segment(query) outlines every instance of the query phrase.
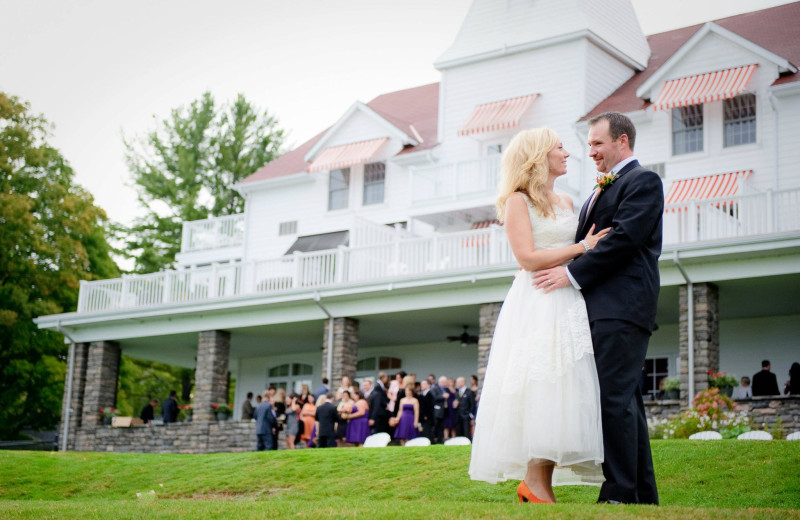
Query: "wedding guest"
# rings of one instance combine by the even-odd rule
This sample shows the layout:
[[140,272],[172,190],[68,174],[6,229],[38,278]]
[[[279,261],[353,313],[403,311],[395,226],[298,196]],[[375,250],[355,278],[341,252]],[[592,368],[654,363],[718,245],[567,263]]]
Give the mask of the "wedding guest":
[[440,376],[438,383],[431,384],[430,393],[433,404],[433,443],[443,443],[445,439],[445,427],[447,412],[447,399],[449,395],[447,391],[448,380],[446,376]]
[[336,433],[335,426],[338,415],[336,407],[333,403],[334,393],[329,393],[320,397],[320,405],[317,409],[315,417],[316,446],[320,448],[336,447]]
[[309,401],[308,400],[308,396],[310,395],[310,392],[308,384],[303,383],[301,385],[300,398],[302,403],[304,404]]
[[372,433],[387,432],[389,431],[388,421],[391,413],[387,410],[388,400],[386,393],[385,386],[388,381],[388,376],[384,372],[379,373],[377,382],[367,398],[369,407],[369,423]]
[[176,401],[176,390],[170,391],[168,399],[162,403],[162,416],[164,424],[173,423],[177,421],[178,414],[179,412],[178,405]]
[[313,395],[308,395],[308,401],[301,407],[300,419],[304,425],[303,432],[301,435],[301,441],[305,442],[307,446],[311,438],[313,426],[314,427],[316,407]]
[[254,408],[252,402],[253,396],[253,392],[247,392],[246,400],[242,403],[241,412],[241,420],[246,421],[252,420],[254,416]]
[[342,390],[339,401],[336,406],[337,414],[336,438],[340,446],[344,446],[346,441],[347,429],[347,422],[350,413],[355,403],[351,397],[351,391],[347,390]]
[[785,385],[784,394],[789,395],[800,395],[800,363],[794,362],[791,366],[789,373],[790,379]]
[[770,361],[766,359],[762,361],[762,370],[754,375],[752,379],[752,397],[780,395],[780,391],[778,386],[777,377],[770,371],[771,367]]
[[[752,398],[752,388],[750,385],[750,378],[746,376],[743,376],[740,381],[740,386],[734,388],[731,397],[734,399],[748,399]],[[662,381],[663,384],[663,378]]]
[[355,390],[354,394],[356,397],[355,402],[351,409],[348,420],[346,431],[346,442],[354,445],[358,447],[363,445],[364,441],[370,434],[369,425],[369,409],[368,404],[360,390]]
[[444,425],[444,439],[454,438],[456,434],[457,413],[456,406],[456,399],[457,391],[455,385],[455,379],[448,377],[445,395],[446,397],[447,408]]
[[256,421],[257,451],[271,450],[275,442],[274,431],[276,424],[276,420],[273,408],[269,401],[268,391],[265,390],[262,401],[256,408],[254,414]]
[[298,424],[299,420],[299,415],[301,411],[301,406],[297,395],[294,394],[289,397],[289,404],[285,412],[286,417],[285,438],[287,449],[295,449],[296,447],[295,443],[299,428]]
[[154,417],[154,409],[159,403],[158,399],[152,399],[142,410],[140,414],[140,419],[146,424],[152,424]]
[[397,426],[393,437],[400,440],[403,447],[407,440],[413,439],[419,436],[419,402],[414,395],[414,383],[411,379],[404,389],[406,395],[400,399],[398,403],[398,411],[396,416]]
[[473,391],[466,386],[465,378],[459,376],[456,380],[457,397],[454,405],[457,411],[456,420],[456,435],[467,437],[472,439],[472,425],[474,421],[476,410],[475,395]]
[[320,386],[316,389],[314,393],[315,399],[319,400],[320,395],[326,395],[329,391],[329,386],[328,388],[329,381],[327,377],[323,377]]
[[419,418],[422,436],[428,438],[432,443],[435,441],[434,426],[434,398],[431,392],[431,386],[429,380],[425,379],[420,382],[420,391],[418,395],[419,405]]
[[278,450],[278,440],[280,433],[284,430],[284,426],[286,418],[286,390],[283,388],[278,388],[273,398],[273,408],[276,416],[277,422],[275,430],[275,441],[272,448],[274,450]]
[[337,391],[337,400],[340,400],[343,392],[346,391],[352,396],[353,388],[350,378],[347,376],[342,376],[340,385]]

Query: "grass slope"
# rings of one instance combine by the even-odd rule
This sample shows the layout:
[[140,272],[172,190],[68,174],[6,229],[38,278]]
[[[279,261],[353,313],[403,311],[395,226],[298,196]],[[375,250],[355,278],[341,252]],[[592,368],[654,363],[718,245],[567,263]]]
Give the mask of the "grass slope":
[[304,450],[263,453],[196,455],[0,452],[0,518],[173,518],[181,516],[230,520],[236,518],[413,518],[434,517],[438,519],[487,518],[652,518],[657,519],[800,518],[800,443],[723,441],[704,442],[682,441],[654,441],[653,450],[662,507],[596,505],[597,487],[557,487],[558,504],[550,506],[516,505],[515,482],[492,485],[468,480],[469,447]]

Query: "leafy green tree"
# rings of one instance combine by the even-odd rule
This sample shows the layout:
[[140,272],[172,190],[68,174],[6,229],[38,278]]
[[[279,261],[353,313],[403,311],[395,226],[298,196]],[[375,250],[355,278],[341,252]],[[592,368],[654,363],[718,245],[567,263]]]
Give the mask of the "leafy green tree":
[[39,330],[32,320],[37,316],[72,311],[76,308],[80,281],[118,276],[118,270],[109,253],[111,249],[105,238],[106,214],[93,203],[91,195],[73,182],[73,171],[58,150],[47,144],[49,125],[42,116],[30,114],[29,104],[0,91],[0,438],[14,438],[25,425],[41,430],[57,425],[60,415],[67,347],[61,334]]
[[131,141],[126,140],[126,160],[137,190],[139,200],[146,212],[127,232],[127,256],[135,259],[135,272],[146,273],[173,266],[176,253],[180,250],[182,222],[243,212],[244,200],[230,187],[279,155],[285,138],[275,118],[255,107],[240,94],[233,102],[218,106],[208,91],[187,106],[177,108],[152,131]]

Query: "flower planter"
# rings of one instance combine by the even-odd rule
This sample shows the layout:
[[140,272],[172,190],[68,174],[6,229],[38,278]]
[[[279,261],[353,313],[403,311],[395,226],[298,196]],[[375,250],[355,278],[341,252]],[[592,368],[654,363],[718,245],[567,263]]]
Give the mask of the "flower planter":
[[227,421],[229,417],[229,413],[225,412],[217,411],[216,413],[215,411],[217,421]]
[[664,400],[679,400],[679,390],[672,389],[670,390],[666,390],[664,394]]
[[726,395],[727,397],[731,397],[733,389],[733,387],[731,386],[720,386],[719,389],[720,393]]
[[109,416],[103,416],[102,420],[102,424],[105,426],[109,426],[113,423],[112,422],[113,417]]

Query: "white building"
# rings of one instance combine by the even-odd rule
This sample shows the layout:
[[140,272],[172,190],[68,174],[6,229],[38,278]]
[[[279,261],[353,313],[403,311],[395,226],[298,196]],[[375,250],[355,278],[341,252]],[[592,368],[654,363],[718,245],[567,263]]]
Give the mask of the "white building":
[[[120,353],[197,369],[194,417],[210,418],[210,403],[225,401],[227,373],[237,381],[237,401],[270,385],[294,387],[304,381],[315,387],[322,377],[373,376],[380,370],[453,376],[483,374],[498,308],[518,268],[493,213],[501,151],[520,128],[548,126],[557,130],[571,155],[568,174],[560,186],[579,203],[590,194],[596,175],[585,144],[589,117],[610,109],[628,114],[638,127],[635,156],[663,176],[667,201],[658,324],[648,351],[649,390],[665,375],[683,376],[683,395],[705,387],[708,369],[751,376],[768,357],[782,387],[791,362],[800,360],[800,208],[800,75],[795,64],[800,63],[800,2],[644,37],[629,0],[608,0],[602,12],[583,0],[535,2],[475,0],[454,43],[436,62],[442,82],[378,96],[368,103],[355,102],[329,129],[259,170],[235,188],[247,199],[244,214],[185,224],[178,270],[82,283],[78,312],[37,318],[40,327],[63,331],[73,344],[64,416],[72,431],[95,427],[98,407],[112,405],[117,375],[113,366]],[[479,344],[446,340],[462,333],[465,325]],[[688,283],[694,300],[686,301]]]

